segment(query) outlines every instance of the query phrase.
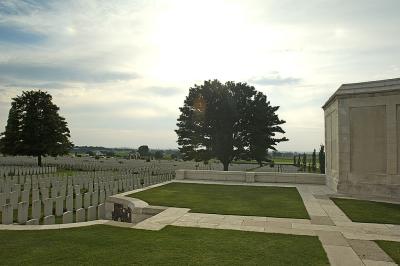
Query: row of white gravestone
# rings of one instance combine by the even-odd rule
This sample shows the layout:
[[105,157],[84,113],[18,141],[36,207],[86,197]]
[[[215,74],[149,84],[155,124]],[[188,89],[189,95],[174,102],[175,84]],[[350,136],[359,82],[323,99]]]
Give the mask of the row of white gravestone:
[[[37,201],[32,205],[31,215],[29,218],[29,204],[26,202],[22,202],[18,203],[17,224],[34,225],[39,225],[42,217],[41,212],[41,203]],[[83,208],[79,208],[75,210],[75,222],[80,222],[91,221],[99,219],[105,219],[105,202],[95,206],[88,206],[88,209]],[[67,211],[54,215],[49,209],[49,204],[45,205],[44,209],[43,224],[47,225],[55,223],[55,216],[62,216],[62,224],[70,223],[74,223],[74,211],[72,210]],[[5,204],[7,205],[2,206],[2,224],[8,225],[14,223],[14,212],[12,206],[9,204]],[[87,215],[85,214],[87,209]]]
[[[22,178],[18,177],[12,177],[0,178],[0,210],[3,214],[3,223],[12,223],[12,217],[13,210],[18,210],[17,222],[22,224],[26,221],[27,224],[34,224],[42,218],[42,212],[46,218],[43,222],[52,221],[51,216],[64,216],[64,212],[71,212],[83,209],[88,211],[88,217],[93,217],[92,213],[92,209],[102,205],[107,197],[121,192],[130,191],[141,187],[171,180],[175,176],[171,173],[167,173],[160,175],[139,175],[133,176],[119,175],[114,173],[110,175],[91,177],[89,174],[85,175],[71,177],[27,176]],[[28,216],[27,211],[31,206],[31,218],[27,222]],[[18,182],[25,182],[22,186]]]
[[[151,170],[159,169],[162,171],[173,171],[177,169],[177,163],[174,161],[157,161],[147,162],[144,160],[130,160],[118,158],[103,158],[99,160],[89,157],[72,157],[68,156],[56,157],[44,157],[42,161],[45,166],[56,167],[66,169],[86,171],[101,170],[126,170],[135,169],[142,170],[145,168]],[[35,157],[23,156],[8,156],[6,157],[0,157],[0,165],[29,165],[34,168],[37,163],[37,159]],[[21,166],[26,167],[28,166]]]
[[52,174],[57,172],[57,167],[53,166],[39,167],[33,167],[13,166],[0,166],[0,177],[11,176],[33,175],[46,174]]
[[21,191],[32,190],[32,194],[36,195],[38,189],[42,195],[42,198],[48,198],[51,192],[51,197],[64,196],[67,194],[80,194],[82,189],[91,192],[102,189],[107,190],[107,189],[111,190],[114,194],[135,188],[146,186],[170,180],[174,178],[174,173],[166,173],[158,175],[134,175],[130,176],[124,175],[99,176],[95,177],[86,176],[64,177],[39,177],[35,176],[13,177],[0,178],[0,193],[5,193],[7,199],[12,197],[12,192],[16,192],[16,197],[19,198]]

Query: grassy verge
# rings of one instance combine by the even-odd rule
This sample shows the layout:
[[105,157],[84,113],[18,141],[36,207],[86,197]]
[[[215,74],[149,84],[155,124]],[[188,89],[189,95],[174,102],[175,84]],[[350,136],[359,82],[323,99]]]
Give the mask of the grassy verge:
[[0,231],[0,258],[8,265],[113,265],[268,265],[329,265],[327,258],[318,237],[285,235],[235,231],[176,227],[169,226],[160,231],[153,231],[139,230],[98,225],[89,227],[58,230],[36,231]]
[[210,213],[240,215],[293,218],[303,218],[308,219],[309,217],[301,198],[296,188],[290,187],[266,187],[226,185],[191,184],[187,183],[171,183],[169,184],[129,195],[131,197],[142,199],[152,205],[157,205],[175,207],[190,208],[191,212]]
[[375,241],[397,264],[400,264],[400,242],[384,241]]
[[373,223],[390,224],[400,224],[400,204],[396,204],[380,202],[369,201],[363,200],[345,199],[339,198],[331,198],[335,203],[352,221],[357,222]]

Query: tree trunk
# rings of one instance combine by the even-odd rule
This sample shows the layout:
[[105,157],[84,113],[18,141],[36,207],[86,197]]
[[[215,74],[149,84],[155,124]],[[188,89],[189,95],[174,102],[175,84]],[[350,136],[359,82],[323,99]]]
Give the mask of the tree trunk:
[[42,159],[41,155],[38,155],[37,157],[38,161],[37,159],[38,163],[38,166],[41,167],[42,165]]
[[229,163],[230,162],[223,162],[224,171],[228,171]]

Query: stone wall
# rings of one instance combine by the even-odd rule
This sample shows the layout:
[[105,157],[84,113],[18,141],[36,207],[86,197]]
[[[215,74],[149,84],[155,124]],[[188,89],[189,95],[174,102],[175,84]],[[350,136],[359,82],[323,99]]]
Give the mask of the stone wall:
[[202,170],[176,170],[176,180],[196,180],[219,181],[241,182],[246,183],[285,183],[308,184],[320,184],[325,185],[326,181],[326,177],[322,174],[302,173],[285,173],[263,172],[253,172],[231,171],[224,171]]
[[[346,194],[400,199],[400,160],[399,156],[400,146],[400,112],[399,108],[400,102],[400,79],[390,81],[382,81],[343,85],[330,99],[324,106],[325,116],[325,132],[327,185],[340,193]],[[332,119],[337,112],[337,122]],[[337,165],[333,162],[338,158]],[[336,137],[337,146],[334,145]]]

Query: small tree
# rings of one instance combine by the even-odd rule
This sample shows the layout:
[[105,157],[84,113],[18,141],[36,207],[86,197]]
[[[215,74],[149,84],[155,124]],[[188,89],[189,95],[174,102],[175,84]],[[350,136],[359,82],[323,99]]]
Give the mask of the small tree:
[[320,145],[319,158],[320,173],[323,174],[325,174],[325,156],[324,145]]
[[298,156],[297,165],[300,169],[301,167],[301,155],[299,154]]
[[307,167],[307,157],[305,153],[303,153],[302,167],[303,171],[306,171]]
[[296,166],[297,164],[296,160],[296,156],[294,154],[293,159],[293,165]]
[[159,150],[155,152],[154,157],[155,159],[159,160],[163,158],[164,156],[164,155],[163,151]]
[[314,173],[315,172],[317,167],[316,160],[316,151],[314,148],[312,156],[312,164],[311,169]]
[[149,157],[150,153],[149,151],[149,147],[147,145],[143,145],[138,148],[138,152],[142,158]]
[[1,133],[0,145],[2,154],[15,155],[21,155],[36,156],[38,160],[38,165],[42,167],[42,156],[47,155],[55,156],[66,154],[72,149],[73,145],[70,139],[70,132],[67,126],[65,119],[58,114],[59,109],[56,105],[52,103],[52,96],[46,92],[40,91],[24,91],[21,96],[13,97],[5,132]]

